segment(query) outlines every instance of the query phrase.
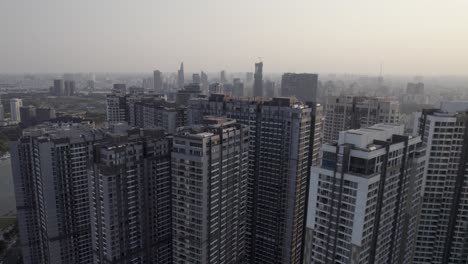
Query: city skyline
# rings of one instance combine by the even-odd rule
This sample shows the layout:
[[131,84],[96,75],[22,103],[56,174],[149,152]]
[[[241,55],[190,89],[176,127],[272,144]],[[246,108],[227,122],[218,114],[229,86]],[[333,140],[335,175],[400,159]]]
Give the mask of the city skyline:
[[244,0],[228,4],[222,1],[184,2],[139,1],[131,4],[121,1],[59,3],[49,0],[39,2],[11,1],[0,4],[0,10],[9,10],[0,16],[0,33],[4,36],[0,53],[0,73],[48,72],[150,72],[156,68],[164,72],[176,70],[179,62],[185,61],[187,73],[203,70],[214,72],[224,69],[228,72],[252,70],[252,61],[265,61],[265,72],[315,72],[322,73],[335,72],[378,75],[382,64],[384,74],[432,75],[436,74],[465,75],[468,67],[468,55],[463,52],[468,43],[468,30],[465,26],[468,22],[464,12],[468,7],[468,1],[451,1],[447,3],[436,1],[378,1],[359,0],[347,3],[335,1],[256,1],[252,3]]

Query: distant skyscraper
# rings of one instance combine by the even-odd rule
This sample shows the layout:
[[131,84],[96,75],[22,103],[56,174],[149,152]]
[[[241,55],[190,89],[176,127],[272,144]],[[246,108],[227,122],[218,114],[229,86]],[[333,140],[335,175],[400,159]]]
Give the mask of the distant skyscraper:
[[56,118],[55,111],[53,108],[46,108],[42,107],[36,109],[36,118],[38,123],[40,123]]
[[170,143],[162,130],[134,129],[130,130],[123,126],[110,133],[96,148],[95,161],[88,167],[90,171],[90,184],[89,188],[91,215],[92,250],[94,259],[93,263],[148,263],[161,264],[172,263],[171,192],[171,172]]
[[177,84],[179,88],[183,88],[185,83],[184,76],[184,66],[182,61],[179,71],[178,69],[178,75]]
[[220,83],[225,84],[223,83],[227,83],[226,73],[225,70],[222,70],[220,73]]
[[327,98],[324,114],[325,112],[324,134],[323,132],[324,143],[329,143],[338,140],[339,132],[351,129],[355,129],[368,127],[378,123],[397,124],[399,123],[399,101],[382,98],[359,96],[347,96],[343,95],[337,97],[331,96]]
[[65,90],[64,81],[63,79],[56,79],[55,81],[54,79],[53,93],[55,96],[59,96],[63,95]]
[[64,83],[64,89],[62,94],[60,95],[69,96],[73,96],[75,93],[76,89],[76,85],[75,81],[69,80],[65,80]]
[[205,86],[205,87],[209,84],[208,77],[206,73],[202,71],[201,74],[201,84]]
[[162,74],[159,70],[155,70],[153,73],[153,79],[154,91],[157,92],[161,92],[163,89],[163,81]]
[[[417,225],[421,200],[421,188],[423,180],[423,171],[425,160],[425,150],[422,146],[420,137],[403,136],[403,126],[379,124],[368,128],[341,132],[337,144],[326,144],[322,146],[322,166],[312,168],[310,180],[305,255],[305,263],[323,264],[334,263],[360,263],[365,264],[384,263],[405,264],[411,262],[416,242]],[[440,262],[423,262],[427,263],[442,263]]]
[[209,89],[209,93],[212,94],[222,94],[223,92],[223,85],[219,83],[212,83],[211,85],[210,83]]
[[281,96],[296,96],[300,100],[306,102],[317,102],[316,98],[318,85],[318,74],[312,74],[304,73],[300,74],[292,73],[286,73],[282,75],[281,90]]
[[118,96],[125,96],[127,92],[126,84],[120,83],[121,84],[118,83],[114,84],[113,85],[112,93]]
[[253,96],[256,97],[262,97],[263,95],[263,62],[258,62],[260,63],[255,63],[254,85],[253,88]]
[[267,79],[264,83],[264,96],[267,97],[271,98],[275,96],[275,82],[268,80]]
[[305,227],[306,194],[310,165],[312,161],[311,144],[313,130],[312,109],[308,106],[291,98],[255,99],[234,98],[224,95],[215,94],[206,99],[199,99],[191,100],[188,110],[188,122],[194,124],[201,123],[204,115],[226,116],[250,127],[248,207],[247,217],[248,221],[247,244],[248,263],[301,264],[302,254],[303,231]]
[[233,264],[244,263],[245,258],[246,214],[249,138],[249,129],[233,121],[223,118],[208,118],[205,125],[184,128],[174,135],[172,158],[172,193],[173,217],[172,222],[174,254],[174,263]]
[[88,165],[93,161],[93,144],[102,137],[101,133],[80,126],[61,129],[54,127],[45,127],[40,130],[28,132],[17,141],[11,144],[12,168],[15,190],[17,214],[23,261],[25,264],[48,263],[93,263],[90,205],[90,197],[88,181]]
[[11,99],[10,100],[10,106],[11,120],[16,122],[20,122],[21,120],[20,112],[20,108],[23,104],[22,105],[22,100],[17,98],[13,98]]
[[36,109],[34,106],[30,105],[28,106],[21,106],[20,109],[21,123],[23,127],[27,127],[32,126],[36,124]]
[[0,96],[0,122],[3,121],[4,121],[4,109],[1,98]]
[[467,177],[468,159],[468,102],[442,102],[440,109],[431,109],[423,110],[418,123],[417,130],[427,148],[427,163],[424,169],[425,175],[423,202],[421,212],[416,250],[413,263],[417,264],[430,263],[438,263],[449,264],[466,263],[468,256],[468,228],[467,224],[468,206],[468,181]]
[[201,88],[200,84],[191,84],[185,86],[184,89],[177,91],[176,98],[176,103],[180,106],[188,106],[189,100],[193,98],[195,98],[201,94]]
[[247,71],[246,76],[245,82],[248,84],[252,83],[254,77],[254,73],[252,72],[248,72]]
[[192,75],[192,83],[201,84],[201,78],[199,74],[195,73]]
[[239,97],[244,96],[244,85],[239,78],[235,78],[233,81],[233,90],[232,95],[237,96]]

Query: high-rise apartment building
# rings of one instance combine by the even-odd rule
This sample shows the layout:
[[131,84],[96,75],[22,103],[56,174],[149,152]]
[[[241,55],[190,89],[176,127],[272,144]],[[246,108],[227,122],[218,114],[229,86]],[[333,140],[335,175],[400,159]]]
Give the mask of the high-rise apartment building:
[[315,102],[317,94],[318,82],[318,75],[316,74],[303,73],[299,74],[293,73],[286,73],[282,75],[281,90],[281,96],[296,96],[300,100],[304,102]]
[[159,100],[151,99],[146,99],[139,102],[135,102],[133,107],[135,116],[134,121],[130,121],[129,124],[136,127],[147,128],[160,128],[164,129],[168,133],[175,133],[177,128],[186,125],[186,108],[179,107],[174,103],[170,103],[160,99]]
[[49,126],[40,127],[31,131],[27,131],[18,141],[11,143],[12,168],[15,190],[17,215],[23,260],[24,264],[49,263],[92,263],[93,257],[91,246],[92,242],[88,174],[89,164],[93,159],[93,144],[104,137],[100,131],[92,130],[88,127],[75,125],[71,127],[61,128]]
[[255,63],[254,83],[253,90],[253,96],[256,97],[262,97],[263,95],[263,62],[258,62],[260,63]]
[[174,136],[172,157],[173,215],[172,223],[173,229],[173,263],[188,264],[214,264],[220,263],[233,264],[242,263],[245,257],[246,213],[248,162],[249,130],[235,121],[223,118],[207,118],[204,125],[183,128]]
[[13,173],[17,206],[17,215],[24,263],[171,263],[172,256],[171,213],[171,171],[170,161],[171,143],[162,130],[146,129],[131,129],[125,125],[112,125],[107,129],[96,129],[88,125],[81,124],[59,125],[46,124],[25,131],[23,136],[11,146]]
[[284,264],[301,263],[302,253],[303,231],[304,227],[309,166],[311,161],[310,153],[312,136],[312,109],[308,106],[291,98],[282,98],[264,99],[234,98],[220,94],[212,95],[207,99],[201,99],[191,100],[188,110],[188,122],[194,124],[201,123],[204,115],[226,116],[236,120],[250,128],[249,165],[247,216],[247,245],[248,263],[273,263]]
[[106,120],[113,123],[116,122],[123,122],[128,120],[127,101],[127,97],[125,96],[120,96],[116,94],[111,94],[106,96]]
[[418,218],[421,201],[421,189],[423,181],[423,170],[425,162],[425,150],[422,146],[420,137],[403,135],[403,126],[380,124],[371,127],[341,132],[337,143],[322,145],[322,166],[312,167],[310,180],[305,255],[305,263],[323,264],[334,263],[338,264],[411,263],[415,248]]
[[89,186],[91,215],[92,248],[94,263],[158,263],[163,264],[172,263],[171,193],[171,143],[162,130],[136,129],[130,129],[125,126],[116,126],[95,148],[95,158],[90,168]]
[[153,73],[153,87],[155,92],[161,92],[163,89],[163,81],[162,74],[159,70],[155,70]]
[[428,263],[440,263],[445,264],[466,263],[468,256],[468,228],[467,224],[468,206],[468,182],[467,178],[468,156],[468,102],[442,102],[440,109],[428,109],[423,111],[419,119],[418,132],[427,149],[427,161],[425,169],[425,179],[423,193],[423,200],[418,233],[416,250],[413,263],[417,264]]
[[21,122],[20,109],[23,104],[22,105],[22,100],[17,98],[13,98],[11,99],[10,100],[10,106],[11,120],[17,122]]
[[398,124],[399,122],[399,105],[398,101],[384,98],[357,96],[331,96],[327,98],[324,113],[325,117],[323,138],[325,143],[329,143],[338,140],[339,132],[351,129],[365,128],[379,123]]

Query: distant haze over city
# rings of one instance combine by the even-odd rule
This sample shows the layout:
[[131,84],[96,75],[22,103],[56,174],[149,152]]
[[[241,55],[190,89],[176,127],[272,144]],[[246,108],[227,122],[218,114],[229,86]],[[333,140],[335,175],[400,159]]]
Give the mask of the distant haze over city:
[[283,1],[260,0],[256,1],[241,0],[233,1],[164,1],[150,0],[128,1],[113,0],[97,1],[56,1],[52,0],[34,1],[0,1],[0,73],[100,72],[151,72],[154,68],[166,72],[175,72],[183,60],[187,72],[217,72],[222,69],[231,72],[253,71],[253,62],[263,60],[265,72],[314,72],[321,73],[334,72],[378,75],[382,64],[384,74],[427,75],[466,75],[468,67],[468,19],[466,15],[468,1],[462,0],[445,1],[411,0],[375,1],[365,0],[343,1],[319,1],[305,0]]

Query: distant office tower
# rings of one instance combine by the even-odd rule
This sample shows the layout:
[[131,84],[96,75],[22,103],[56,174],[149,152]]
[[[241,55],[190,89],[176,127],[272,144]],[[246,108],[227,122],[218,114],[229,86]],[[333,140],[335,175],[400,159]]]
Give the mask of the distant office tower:
[[118,83],[114,84],[113,85],[112,94],[119,96],[125,96],[127,92],[126,84],[120,83],[121,84]]
[[130,122],[130,125],[143,128],[160,128],[164,129],[168,133],[175,133],[177,128],[186,125],[186,108],[182,107],[178,107],[175,103],[170,103],[160,99],[149,99],[134,103],[135,122]]
[[275,82],[268,80],[267,79],[264,83],[264,87],[265,93],[264,91],[264,96],[267,97],[271,98],[275,96]]
[[130,95],[143,95],[144,93],[144,89],[143,87],[135,86],[130,86],[128,90]]
[[66,129],[47,127],[30,132],[11,144],[12,168],[15,190],[17,215],[23,260],[24,264],[49,263],[93,263],[91,231],[88,174],[88,165],[93,159],[93,144],[102,137],[101,133],[80,126]]
[[201,123],[204,115],[226,116],[250,127],[249,169],[248,212],[247,253],[249,257],[248,263],[301,264],[302,254],[303,230],[305,226],[306,195],[310,165],[312,157],[311,151],[312,115],[312,109],[308,106],[291,98],[255,99],[234,98],[224,95],[215,94],[206,99],[191,100],[188,110],[188,122],[194,124]]
[[110,94],[112,95],[107,95],[106,100],[106,120],[109,122],[123,122],[128,120],[127,101],[127,97],[125,96],[119,96],[115,94]]
[[219,83],[213,83],[209,85],[209,94],[222,94],[223,92],[223,85]]
[[163,89],[163,81],[162,74],[159,70],[155,70],[153,73],[153,79],[154,91],[157,92],[161,92]]
[[325,107],[324,138],[324,143],[329,143],[338,140],[339,132],[351,129],[365,128],[379,123],[398,124],[399,122],[399,101],[382,98],[359,96],[346,96],[342,95],[337,97],[332,96],[328,97]]
[[468,183],[466,170],[468,166],[468,102],[442,102],[440,109],[428,109],[423,111],[419,121],[418,132],[427,148],[427,163],[424,169],[425,177],[424,192],[416,250],[413,263],[417,264],[428,263],[442,263],[447,264],[466,263],[468,256],[468,228],[467,224],[468,206]]
[[154,82],[153,78],[144,78],[143,80],[142,87],[150,93],[155,93],[154,86]]
[[4,109],[1,98],[0,96],[0,123],[2,120],[3,122],[5,118],[4,113]]
[[190,84],[185,86],[183,90],[181,90],[177,91],[176,98],[176,103],[180,106],[187,106],[189,102],[190,99],[198,97],[201,93],[201,89],[200,84]]
[[36,109],[34,106],[30,105],[28,106],[21,106],[20,108],[21,124],[23,127],[27,127],[32,126],[36,124]]
[[[162,130],[122,129],[118,128],[96,147],[95,163],[90,166],[90,174],[91,224],[93,263],[158,263],[163,264],[172,263],[171,194],[170,142]],[[61,262],[65,263],[85,263],[83,262]]]
[[192,75],[192,83],[199,84],[201,84],[201,78],[199,74],[195,73],[193,74]]
[[53,90],[53,94],[56,96],[61,96],[63,95],[65,90],[64,81],[63,79],[55,79],[54,82]]
[[203,86],[207,86],[209,83],[207,74],[205,72],[201,71],[201,75],[200,80],[201,78],[201,83]]
[[411,262],[414,251],[421,197],[421,190],[425,157],[420,137],[403,136],[403,126],[379,124],[371,127],[341,132],[337,144],[326,144],[322,146],[323,159],[321,167],[313,167],[311,171],[307,224],[307,234],[305,255],[306,263],[326,264],[331,263],[360,263],[364,264],[383,263],[405,264]]
[[43,108],[37,108],[36,111],[36,118],[38,123],[40,123],[56,118],[55,110],[52,108],[47,108],[41,107]]
[[95,89],[95,81],[93,80],[88,80],[87,83],[87,88],[93,90]]
[[182,61],[179,71],[178,69],[178,77],[177,82],[178,88],[183,88],[185,83],[184,76],[184,66]]
[[64,90],[62,95],[67,96],[73,96],[75,94],[76,90],[76,85],[75,81],[67,80],[65,81],[64,82]]
[[10,100],[10,106],[11,120],[16,122],[20,122],[21,120],[20,112],[20,108],[23,104],[22,105],[22,100],[17,98],[13,98],[11,99]]
[[300,73],[302,74],[290,73],[286,73],[282,75],[281,90],[281,96],[296,96],[300,100],[306,102],[317,102],[317,101],[318,75],[316,74]]
[[258,62],[260,63],[255,63],[254,85],[253,88],[253,96],[256,97],[262,97],[263,95],[263,62]]
[[233,81],[233,88],[232,95],[235,96],[240,97],[244,96],[244,85],[239,78],[235,78]]
[[188,264],[197,263],[210,264],[220,263],[233,264],[242,263],[245,258],[246,212],[248,160],[249,130],[232,120],[221,118],[209,118],[206,125],[189,127],[182,129],[174,136],[172,158],[172,193],[173,217],[172,221],[173,231],[173,263],[184,263]]
[[407,84],[407,88],[406,93],[409,94],[414,95],[418,94],[419,95],[423,95],[424,93],[424,83],[411,83],[411,82]]
[[429,96],[425,95],[424,90],[424,83],[408,83],[407,85],[406,94],[403,96],[402,101],[406,103],[429,104]]
[[223,83],[227,83],[226,73],[223,69],[220,73],[220,83],[225,84]]
[[245,82],[248,84],[252,83],[254,78],[254,73],[252,72],[248,72],[247,71],[246,76]]

